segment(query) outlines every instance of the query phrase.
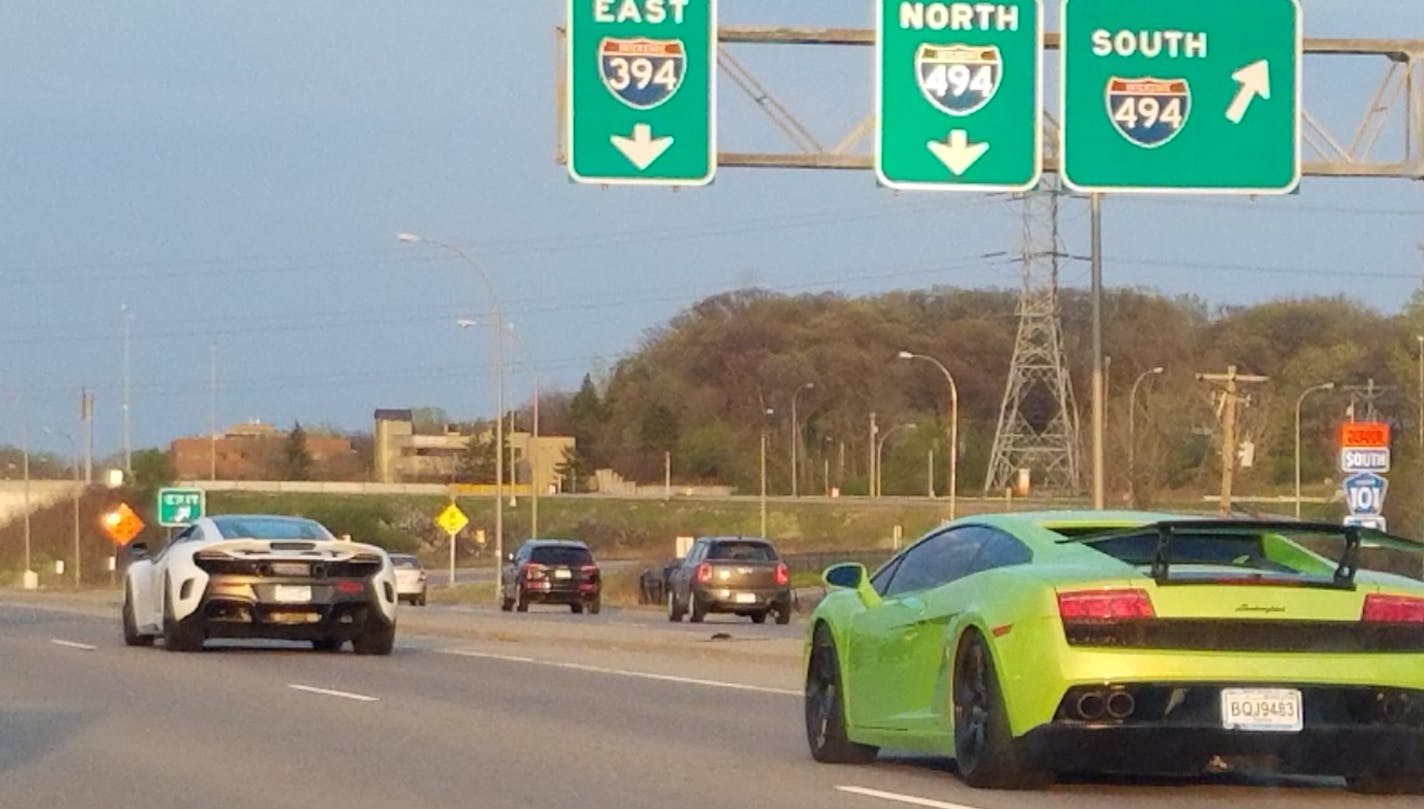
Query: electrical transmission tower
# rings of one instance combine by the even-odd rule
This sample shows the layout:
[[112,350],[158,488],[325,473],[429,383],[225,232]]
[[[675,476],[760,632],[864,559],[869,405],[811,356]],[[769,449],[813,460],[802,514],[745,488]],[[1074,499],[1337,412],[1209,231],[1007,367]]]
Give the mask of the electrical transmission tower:
[[1059,188],[1055,175],[1046,175],[1040,189],[1024,195],[1022,288],[1019,309],[1019,325],[1015,348],[986,477],[985,492],[995,492],[1013,484],[1019,468],[1030,468],[1035,488],[1074,493],[1080,491],[1079,428],[1070,379],[1064,357],[1058,293],[1058,265],[1062,252],[1058,229]]

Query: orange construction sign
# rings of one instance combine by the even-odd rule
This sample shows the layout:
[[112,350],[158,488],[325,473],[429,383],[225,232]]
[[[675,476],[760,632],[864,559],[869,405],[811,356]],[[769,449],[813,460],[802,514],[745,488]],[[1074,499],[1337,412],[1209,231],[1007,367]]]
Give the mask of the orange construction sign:
[[102,519],[102,526],[105,533],[116,545],[127,546],[144,528],[146,523],[125,503],[120,503],[118,507],[104,515]]

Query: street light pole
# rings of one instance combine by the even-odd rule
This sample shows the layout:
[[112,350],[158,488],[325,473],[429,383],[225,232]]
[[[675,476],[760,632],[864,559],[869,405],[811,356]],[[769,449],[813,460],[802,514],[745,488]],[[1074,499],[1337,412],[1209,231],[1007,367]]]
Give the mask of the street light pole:
[[[760,445],[760,534],[761,538],[767,538],[767,486],[766,463],[767,435],[766,420],[762,425]],[[774,409],[768,408],[763,412],[767,420],[774,416]]]
[[131,326],[134,316],[133,312],[127,304],[121,304],[121,312],[123,324],[123,401],[122,405],[123,427],[122,438],[126,478],[132,478],[131,412],[130,406],[131,396]]
[[798,461],[801,439],[797,409],[797,401],[801,392],[815,388],[815,382],[806,382],[797,388],[793,394],[791,401],[791,422],[792,434],[791,457],[791,490],[793,498],[799,497],[799,484]]
[[[504,362],[503,318],[492,281],[482,268],[463,250],[448,243],[430,240],[429,243],[451,252],[467,264],[483,282],[490,300],[492,312],[496,322],[495,337],[495,380],[496,384],[495,443],[496,476],[494,492],[495,528],[495,558],[494,565],[496,580],[493,597],[497,605],[501,601],[498,583],[504,559],[503,542],[503,456]],[[397,235],[399,242],[413,244],[426,241],[416,234],[404,232]]]
[[213,341],[210,345],[210,419],[210,481],[216,481],[217,422],[216,413],[217,381],[217,343]]
[[1301,472],[1301,411],[1304,400],[1311,392],[1332,390],[1336,387],[1334,382],[1327,382],[1307,388],[1298,397],[1295,405],[1294,464],[1294,515],[1297,520],[1301,519],[1302,513]]
[[1131,388],[1129,400],[1129,423],[1128,452],[1129,456],[1128,473],[1129,502],[1133,508],[1137,508],[1136,483],[1135,448],[1135,419],[1136,407],[1135,403],[1139,385],[1146,377],[1163,374],[1164,369],[1161,365],[1147,370],[1138,375]]
[[1416,340],[1419,348],[1418,357],[1418,416],[1417,420],[1418,438],[1418,446],[1424,450],[1424,335],[1416,335]]
[[941,371],[948,383],[951,393],[949,446],[949,519],[955,519],[957,503],[957,486],[959,399],[955,379],[944,363],[931,356],[902,350],[897,355],[899,359],[918,359],[930,362]]
[[43,427],[44,432],[63,437],[71,446],[74,488],[72,501],[73,523],[74,569],[73,568],[74,584],[77,591],[81,585],[81,542],[80,519],[80,502],[83,489],[80,476],[80,462],[78,445],[70,434],[62,430]]
[[913,425],[907,424],[900,424],[892,427],[881,434],[877,442],[875,450],[875,489],[877,498],[883,496],[883,446],[892,434],[899,430]]

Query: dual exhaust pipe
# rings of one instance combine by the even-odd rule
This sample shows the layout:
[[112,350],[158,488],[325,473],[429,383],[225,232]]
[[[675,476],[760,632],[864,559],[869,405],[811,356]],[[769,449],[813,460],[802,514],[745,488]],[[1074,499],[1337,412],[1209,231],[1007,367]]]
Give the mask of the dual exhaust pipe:
[[1096,721],[1105,717],[1120,721],[1128,718],[1136,711],[1135,699],[1131,693],[1123,690],[1089,690],[1079,696],[1074,705],[1077,718],[1088,721]]

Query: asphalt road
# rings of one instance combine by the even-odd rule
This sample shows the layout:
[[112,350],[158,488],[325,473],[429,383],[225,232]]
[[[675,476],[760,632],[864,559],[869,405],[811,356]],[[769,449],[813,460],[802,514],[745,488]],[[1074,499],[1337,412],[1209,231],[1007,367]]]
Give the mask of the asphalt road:
[[1314,809],[1333,806],[1413,807],[1418,799],[1357,797],[1330,781],[1272,781],[1237,777],[1203,781],[1076,780],[1040,794],[980,792],[959,785],[946,762],[889,756],[865,768],[818,766],[806,756],[794,666],[766,667],[694,655],[555,647],[405,635],[389,659],[327,654],[276,644],[220,647],[197,655],[122,647],[116,617],[58,611],[52,607],[0,605],[0,807],[189,809],[193,806],[339,807],[479,807],[749,808],[947,806],[981,809],[1193,809],[1209,807]]

